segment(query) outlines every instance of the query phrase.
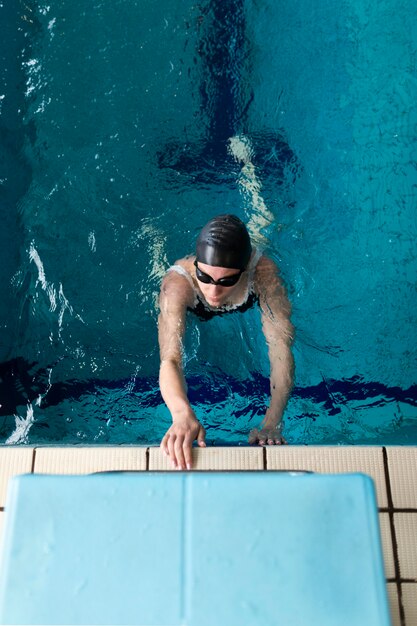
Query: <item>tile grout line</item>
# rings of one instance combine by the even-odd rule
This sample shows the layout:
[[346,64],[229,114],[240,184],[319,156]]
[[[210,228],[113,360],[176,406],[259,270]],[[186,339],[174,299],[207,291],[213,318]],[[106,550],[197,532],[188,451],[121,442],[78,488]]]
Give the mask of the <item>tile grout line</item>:
[[379,507],[378,510],[379,513],[390,513],[391,510],[394,513],[402,513],[417,514],[417,509],[415,508],[399,508],[391,507],[393,508],[383,507]]
[[417,582],[417,578],[403,578],[405,579],[401,579],[401,583],[405,583],[416,584]]
[[34,448],[32,454],[32,458],[31,473],[34,473],[35,464],[36,456],[36,448]]
[[145,471],[149,471],[149,466],[150,452],[150,448],[148,447],[147,446],[145,455],[146,459],[146,464]]
[[264,471],[268,469],[267,466],[267,453],[266,448],[264,445],[262,449],[263,451],[263,469]]
[[394,518],[394,508],[392,494],[389,471],[389,466],[387,452],[385,447],[382,447],[383,460],[388,504],[388,511],[390,523],[391,539],[394,559],[395,575],[395,583],[396,583],[401,626],[406,626],[405,613],[402,598],[401,576],[398,550],[398,546],[395,529]]

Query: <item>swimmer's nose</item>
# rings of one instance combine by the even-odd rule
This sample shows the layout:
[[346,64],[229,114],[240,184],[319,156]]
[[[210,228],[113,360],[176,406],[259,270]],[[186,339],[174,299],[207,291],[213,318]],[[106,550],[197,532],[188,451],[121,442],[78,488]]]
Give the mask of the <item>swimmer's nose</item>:
[[211,289],[210,291],[210,295],[214,297],[217,296],[219,296],[223,294],[223,290],[222,286],[216,285],[210,285]]

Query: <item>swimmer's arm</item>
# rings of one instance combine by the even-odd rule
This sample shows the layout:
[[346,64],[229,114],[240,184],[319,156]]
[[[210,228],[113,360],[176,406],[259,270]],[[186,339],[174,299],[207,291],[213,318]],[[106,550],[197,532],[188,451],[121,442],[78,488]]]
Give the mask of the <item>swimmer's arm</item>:
[[[270,364],[270,378],[271,400],[260,430],[258,439],[259,443],[281,443],[281,423],[283,414],[293,386],[294,374],[294,361],[291,349],[294,335],[294,328],[290,320],[291,308],[285,289],[279,277],[276,265],[269,259],[262,257],[258,264],[256,279],[262,313],[262,325],[268,348]],[[273,433],[279,433],[276,438]]]
[[169,456],[175,467],[182,469],[191,468],[192,460],[191,446],[195,438],[200,446],[204,446],[205,431],[197,419],[188,399],[182,364],[182,342],[184,337],[187,300],[187,288],[181,289],[181,280],[176,277],[172,280],[164,279],[162,286],[160,300],[160,314],[158,320],[158,334],[161,358],[159,380],[161,394],[171,414],[173,423],[161,442],[162,451]]
[[184,323],[182,311],[174,312],[161,311],[158,320],[158,334],[160,350],[160,368],[159,379],[161,394],[170,411],[173,418],[185,414],[191,410],[186,391],[186,384],[182,367],[181,345],[184,332]]
[[183,278],[167,274],[162,283],[159,301],[160,313],[158,319],[158,336],[160,352],[160,388],[162,396],[173,417],[180,416],[192,410],[188,400],[182,366],[182,346],[185,329],[186,307],[187,307],[186,298],[187,292],[183,290]]

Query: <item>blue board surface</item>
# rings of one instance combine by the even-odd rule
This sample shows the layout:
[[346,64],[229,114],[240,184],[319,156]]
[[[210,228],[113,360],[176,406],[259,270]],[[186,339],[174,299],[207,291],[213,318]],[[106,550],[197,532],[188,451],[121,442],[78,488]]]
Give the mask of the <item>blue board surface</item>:
[[0,624],[134,624],[138,626],[302,626],[386,626],[390,625],[374,489],[370,478],[363,475],[294,475],[273,472],[115,473],[80,476],[23,475],[10,480],[0,570]]

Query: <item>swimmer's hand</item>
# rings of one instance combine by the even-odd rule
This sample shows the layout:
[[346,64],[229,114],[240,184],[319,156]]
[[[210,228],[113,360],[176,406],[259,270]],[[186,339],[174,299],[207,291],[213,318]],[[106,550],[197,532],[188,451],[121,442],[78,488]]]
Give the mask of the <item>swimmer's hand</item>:
[[264,422],[261,423],[259,428],[255,428],[250,432],[249,437],[249,444],[268,445],[278,445],[287,444],[287,442],[284,438],[281,433],[281,424],[273,425],[269,425]]
[[160,446],[163,453],[170,458],[174,468],[179,470],[192,469],[192,443],[196,439],[199,447],[206,447],[205,440],[205,429],[192,413],[190,416],[175,419],[172,425],[163,438]]

